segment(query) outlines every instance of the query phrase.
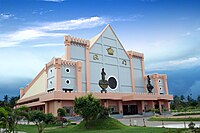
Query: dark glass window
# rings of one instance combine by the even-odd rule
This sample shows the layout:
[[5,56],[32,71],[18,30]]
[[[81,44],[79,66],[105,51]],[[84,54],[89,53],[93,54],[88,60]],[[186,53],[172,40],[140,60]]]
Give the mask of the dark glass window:
[[108,80],[109,84],[109,87],[112,89],[116,89],[117,85],[117,81],[114,77],[110,77]]

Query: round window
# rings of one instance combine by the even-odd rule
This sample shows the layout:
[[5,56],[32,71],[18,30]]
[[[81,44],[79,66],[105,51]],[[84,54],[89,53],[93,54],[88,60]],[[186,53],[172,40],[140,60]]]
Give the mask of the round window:
[[68,74],[70,72],[70,68],[66,68],[65,70]]
[[66,84],[70,84],[70,80],[68,78],[65,82]]
[[49,83],[51,86],[52,82],[52,81],[50,81]]
[[50,73],[52,73],[52,69],[50,69]]
[[112,89],[116,89],[117,87],[117,79],[114,77],[109,77],[108,81],[109,83],[109,87]]

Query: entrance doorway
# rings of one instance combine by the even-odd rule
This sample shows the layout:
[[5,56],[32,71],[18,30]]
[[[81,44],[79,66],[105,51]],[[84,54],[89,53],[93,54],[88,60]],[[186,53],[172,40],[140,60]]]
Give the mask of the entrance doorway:
[[137,105],[123,105],[123,115],[131,115],[138,114],[138,109]]

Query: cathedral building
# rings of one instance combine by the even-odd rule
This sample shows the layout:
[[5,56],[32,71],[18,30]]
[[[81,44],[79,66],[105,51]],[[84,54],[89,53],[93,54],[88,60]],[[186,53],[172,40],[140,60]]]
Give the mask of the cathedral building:
[[68,115],[74,115],[73,109],[75,97],[83,96],[92,93],[96,98],[100,99],[101,104],[110,108],[113,114],[120,114],[127,115],[142,114],[154,108],[158,109],[161,112],[168,110],[170,110],[170,101],[173,100],[173,96],[168,94],[167,75],[163,74],[157,74],[145,75],[144,58],[144,54],[133,51],[126,51],[116,35],[110,25],[107,25],[101,33],[89,40],[82,39],[70,36],[64,36],[65,51],[65,55],[59,58],[54,58],[44,66],[37,76],[33,80],[33,81],[24,88],[20,88],[20,98],[17,103],[17,107],[25,105],[33,109],[41,110],[47,113],[51,113],[56,116],[58,108],[66,108]]

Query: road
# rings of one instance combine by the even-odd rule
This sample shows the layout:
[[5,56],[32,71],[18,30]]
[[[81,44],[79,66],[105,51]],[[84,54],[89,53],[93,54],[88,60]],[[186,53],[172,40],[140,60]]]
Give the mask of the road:
[[[129,118],[117,119],[121,122],[126,125],[130,125],[130,121],[131,123],[131,125],[142,126],[144,126],[144,124],[145,123],[146,126],[149,127],[162,127],[163,124],[165,126],[163,127],[172,128],[184,128],[186,124],[187,129],[188,128],[188,124],[191,122],[185,122],[186,123],[184,126],[184,122],[171,121],[164,121],[162,125],[162,121],[148,121],[146,120],[150,117],[139,118],[135,118],[131,117]],[[194,122],[196,127],[200,127],[200,121],[196,122]],[[144,121],[143,123],[143,118],[144,120]]]

